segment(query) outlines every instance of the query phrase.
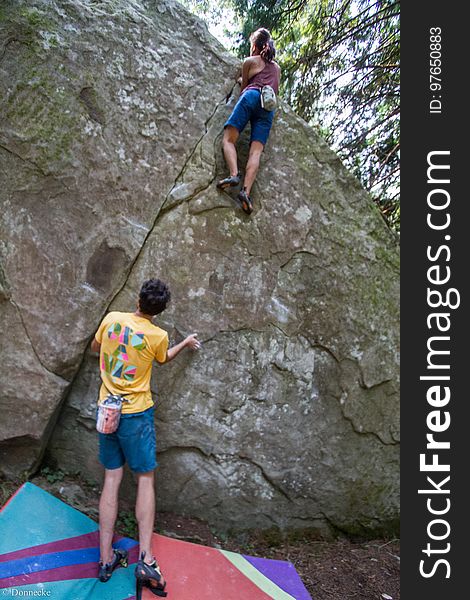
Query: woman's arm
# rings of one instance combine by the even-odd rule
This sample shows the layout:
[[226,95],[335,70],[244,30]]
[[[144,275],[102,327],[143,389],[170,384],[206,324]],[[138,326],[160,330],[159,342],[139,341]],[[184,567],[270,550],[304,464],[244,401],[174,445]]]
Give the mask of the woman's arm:
[[242,91],[248,86],[250,67],[251,67],[253,62],[252,57],[249,57],[244,60],[242,67],[242,74],[241,91]]

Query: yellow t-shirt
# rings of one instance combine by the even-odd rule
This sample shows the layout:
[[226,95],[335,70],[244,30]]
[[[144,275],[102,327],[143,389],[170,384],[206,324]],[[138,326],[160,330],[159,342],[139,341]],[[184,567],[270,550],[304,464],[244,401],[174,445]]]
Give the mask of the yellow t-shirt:
[[110,393],[122,394],[127,401],[123,403],[122,413],[135,413],[144,411],[153,406],[150,384],[152,365],[154,359],[161,363],[165,362],[169,342],[167,332],[156,326],[147,319],[139,317],[132,313],[110,312],[102,321],[95,336],[96,341],[101,344],[100,353],[100,372],[103,383],[100,390],[99,403]]

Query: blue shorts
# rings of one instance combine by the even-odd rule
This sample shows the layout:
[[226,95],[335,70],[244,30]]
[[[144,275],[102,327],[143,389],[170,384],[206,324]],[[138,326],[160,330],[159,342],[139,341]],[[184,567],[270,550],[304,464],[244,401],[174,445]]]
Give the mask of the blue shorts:
[[156,458],[156,437],[154,419],[154,408],[152,407],[143,412],[130,414],[122,414],[117,432],[109,434],[99,433],[99,460],[106,469],[116,469],[121,467],[127,462],[131,470],[138,473],[153,471],[158,465]]
[[265,145],[268,139],[274,116],[274,111],[267,111],[261,107],[261,91],[254,89],[249,89],[241,95],[229,118],[224,125],[224,128],[228,126],[233,126],[241,133],[250,120],[251,126],[251,130],[250,143],[254,141],[258,141]]

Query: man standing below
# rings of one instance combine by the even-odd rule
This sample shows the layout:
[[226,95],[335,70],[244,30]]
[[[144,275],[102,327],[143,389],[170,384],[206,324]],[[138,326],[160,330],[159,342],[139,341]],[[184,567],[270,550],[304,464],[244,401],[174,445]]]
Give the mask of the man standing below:
[[165,595],[163,591],[165,584],[152,553],[151,544],[155,514],[154,472],[157,465],[154,417],[154,405],[150,388],[152,364],[154,359],[161,363],[169,362],[186,347],[195,350],[201,348],[195,333],[187,337],[180,343],[168,349],[169,342],[167,333],[152,323],[153,317],[164,311],[171,297],[168,285],[157,279],[151,279],[144,282],[140,291],[137,308],[134,313],[112,312],[105,317],[99,327],[91,346],[92,352],[100,352],[100,372],[102,381],[99,402],[103,401],[109,393],[122,396],[124,400],[119,426],[116,432],[107,434],[99,433],[99,458],[105,469],[104,483],[99,506],[100,546],[100,559],[99,578],[103,583],[109,580],[115,567],[126,562],[127,555],[125,551],[111,548],[118,508],[118,493],[123,474],[123,467],[126,460],[137,479],[136,517],[138,525],[141,558],[136,573],[138,587],[146,586]]

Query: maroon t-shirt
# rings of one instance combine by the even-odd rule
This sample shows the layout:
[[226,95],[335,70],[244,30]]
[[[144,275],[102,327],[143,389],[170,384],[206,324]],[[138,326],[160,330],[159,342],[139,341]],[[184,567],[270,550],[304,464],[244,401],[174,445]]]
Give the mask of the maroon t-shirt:
[[260,90],[263,86],[267,85],[271,86],[274,90],[276,94],[278,94],[279,84],[279,70],[277,66],[274,62],[266,62],[265,67],[258,73],[249,79],[247,87],[242,91],[244,92],[250,89],[256,89]]

